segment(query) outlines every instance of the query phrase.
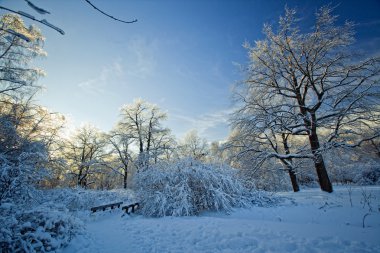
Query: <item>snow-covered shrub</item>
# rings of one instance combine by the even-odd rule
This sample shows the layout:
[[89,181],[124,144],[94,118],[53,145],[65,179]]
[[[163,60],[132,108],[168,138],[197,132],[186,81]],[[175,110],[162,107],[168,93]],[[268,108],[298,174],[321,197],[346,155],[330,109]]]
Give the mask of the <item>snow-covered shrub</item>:
[[128,203],[133,202],[134,197],[133,192],[129,190],[119,189],[111,190],[107,191],[93,190],[86,190],[82,188],[63,188],[65,189],[60,189],[44,190],[44,200],[54,203],[59,203],[70,211],[77,211],[90,210],[90,208],[96,206],[116,202],[121,202]]
[[23,202],[29,200],[32,196],[35,190],[34,185],[39,180],[41,180],[44,174],[44,169],[38,165],[46,159],[46,153],[38,151],[38,145],[35,143],[30,145],[30,150],[26,150],[18,155],[17,160],[13,161],[9,159],[3,159],[0,162],[0,202],[11,200],[17,202]]
[[198,161],[189,159],[190,160],[181,160],[176,163],[163,164],[157,164],[141,172],[136,174],[135,179],[136,194],[140,204],[140,210],[143,215],[156,217],[167,216],[185,216],[196,215],[203,211],[209,210],[214,211],[224,210],[228,211],[235,207],[242,207],[252,204],[252,200],[251,195],[239,180],[236,171],[230,167],[205,164]]
[[335,149],[324,155],[326,158],[326,163],[331,180],[333,183],[344,184],[365,185],[369,185],[380,184],[380,168],[379,164],[380,160],[379,157],[373,155],[373,154],[365,152],[365,150],[357,149]]
[[46,171],[44,168],[45,163],[48,159],[48,155],[46,147],[41,141],[32,141],[22,137],[17,131],[16,128],[9,117],[0,114],[0,203],[6,201],[19,202],[23,203],[29,199],[34,191],[34,185],[46,175]]
[[360,185],[379,185],[380,183],[380,166],[378,165],[374,165],[370,166],[363,164],[361,169],[361,173],[357,173],[359,174],[355,176],[353,180],[355,184]]
[[67,245],[74,236],[81,231],[83,225],[81,221],[68,214],[67,210],[63,209],[59,210],[55,209],[51,209],[45,206],[41,206],[30,210],[24,210],[17,206],[7,203],[3,203],[0,207],[0,224],[2,224],[0,228],[0,252],[25,252],[29,253],[38,252],[51,252]]

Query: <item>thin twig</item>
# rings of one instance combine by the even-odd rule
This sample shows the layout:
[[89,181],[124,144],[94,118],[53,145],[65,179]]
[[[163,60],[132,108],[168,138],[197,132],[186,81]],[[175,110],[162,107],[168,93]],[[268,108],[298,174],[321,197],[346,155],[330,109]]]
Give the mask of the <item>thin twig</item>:
[[137,22],[137,19],[131,21],[127,21],[121,20],[110,15],[101,10],[94,5],[88,0],[84,0],[89,4],[90,4],[93,8],[101,13],[106,16],[120,22],[124,23],[128,23],[128,24]]

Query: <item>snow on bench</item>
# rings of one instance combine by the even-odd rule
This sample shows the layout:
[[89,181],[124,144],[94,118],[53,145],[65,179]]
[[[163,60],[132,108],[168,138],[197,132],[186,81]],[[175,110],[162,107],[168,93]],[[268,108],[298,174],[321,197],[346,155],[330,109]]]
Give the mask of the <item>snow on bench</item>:
[[120,207],[123,202],[118,202],[116,203],[115,203],[104,205],[93,207],[91,209],[92,212],[95,212],[99,210],[105,211],[108,208],[114,209],[115,207],[120,208]]
[[130,214],[131,212],[134,213],[136,208],[139,207],[139,203],[135,203],[122,207],[122,210],[126,210],[124,211],[128,214]]

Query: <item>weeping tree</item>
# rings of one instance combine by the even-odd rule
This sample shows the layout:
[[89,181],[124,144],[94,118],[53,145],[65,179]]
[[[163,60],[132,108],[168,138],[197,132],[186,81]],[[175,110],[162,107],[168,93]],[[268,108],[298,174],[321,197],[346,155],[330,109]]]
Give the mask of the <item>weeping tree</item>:
[[[263,100],[282,99],[280,110],[288,113],[276,113],[276,117],[286,117],[292,119],[292,123],[286,126],[286,130],[293,135],[306,135],[309,143],[308,153],[314,164],[319,181],[320,186],[323,191],[332,192],[333,190],[324,161],[323,152],[331,148],[339,146],[354,147],[360,145],[363,141],[377,138],[379,134],[375,127],[379,122],[379,58],[364,59],[353,52],[352,47],[354,40],[354,24],[348,21],[342,25],[337,25],[337,16],[332,15],[332,8],[326,6],[319,9],[316,13],[316,22],[309,32],[302,32],[295,9],[286,9],[284,17],[280,17],[278,28],[274,29],[269,25],[265,25],[263,30],[265,38],[252,45],[245,45],[249,53],[250,64],[247,70],[247,78],[244,84],[246,92],[241,94],[240,102],[243,106],[251,102],[253,96],[260,96]],[[357,137],[357,143],[346,141],[353,135]],[[289,153],[286,158],[293,158],[299,155]]]

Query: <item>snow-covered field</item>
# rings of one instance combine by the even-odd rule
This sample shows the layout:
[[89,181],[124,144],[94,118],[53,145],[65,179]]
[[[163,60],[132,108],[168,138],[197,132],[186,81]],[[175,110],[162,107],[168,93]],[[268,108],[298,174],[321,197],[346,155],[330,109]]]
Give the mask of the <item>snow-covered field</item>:
[[90,214],[86,222],[86,232],[74,238],[69,246],[60,252],[64,253],[75,252],[85,253],[106,252],[110,253],[129,252],[229,252],[334,252],[380,252],[380,187],[353,187],[350,196],[348,187],[336,187],[334,193],[330,194],[322,192],[318,189],[304,190],[298,193],[281,193],[277,195],[285,198],[281,204],[275,207],[255,207],[248,209],[236,209],[231,214],[221,213],[206,213],[196,217],[176,217],[148,218],[137,215],[128,216],[123,214],[120,210],[115,210]]

